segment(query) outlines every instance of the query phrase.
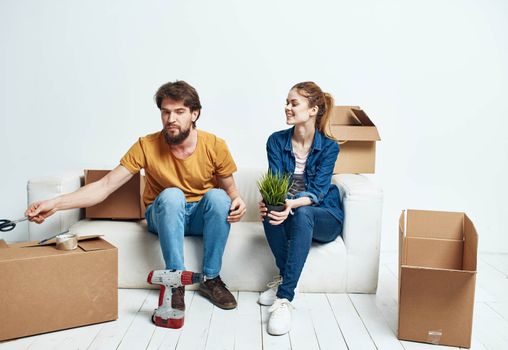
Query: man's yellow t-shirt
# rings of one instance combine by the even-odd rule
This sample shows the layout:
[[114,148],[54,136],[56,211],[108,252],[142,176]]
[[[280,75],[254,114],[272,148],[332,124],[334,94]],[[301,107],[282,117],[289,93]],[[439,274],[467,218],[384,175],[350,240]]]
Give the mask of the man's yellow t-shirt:
[[134,174],[143,169],[145,170],[146,181],[143,199],[146,206],[152,203],[159,194],[166,188],[175,187],[181,189],[185,195],[187,202],[199,201],[209,189],[217,188],[216,176],[225,177],[232,175],[237,169],[236,165],[227,147],[225,141],[208,132],[198,130],[198,139],[195,151],[190,156],[183,160],[176,158],[171,151],[161,131],[140,138],[120,160],[120,164]]

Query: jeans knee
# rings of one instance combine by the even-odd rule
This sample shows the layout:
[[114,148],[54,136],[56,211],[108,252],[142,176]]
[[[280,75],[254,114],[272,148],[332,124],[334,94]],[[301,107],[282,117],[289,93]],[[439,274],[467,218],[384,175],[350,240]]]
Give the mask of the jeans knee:
[[176,209],[180,208],[184,208],[186,203],[185,196],[182,190],[172,187],[174,188],[167,188],[162,191],[159,195],[156,200],[158,208],[159,207]]
[[307,206],[303,206],[301,207],[300,207],[295,210],[293,220],[295,220],[299,222],[312,222],[314,217],[313,212],[311,207]]
[[205,201],[205,205],[210,209],[218,213],[225,213],[227,214],[231,205],[231,200],[225,191],[221,189],[217,189],[213,188],[206,192],[202,200]]

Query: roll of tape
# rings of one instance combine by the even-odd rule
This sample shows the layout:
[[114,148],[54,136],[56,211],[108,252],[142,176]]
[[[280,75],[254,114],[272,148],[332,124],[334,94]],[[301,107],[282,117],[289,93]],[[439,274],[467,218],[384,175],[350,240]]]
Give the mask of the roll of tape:
[[76,249],[78,244],[77,235],[75,234],[62,234],[57,236],[56,237],[56,249],[69,251],[72,250]]

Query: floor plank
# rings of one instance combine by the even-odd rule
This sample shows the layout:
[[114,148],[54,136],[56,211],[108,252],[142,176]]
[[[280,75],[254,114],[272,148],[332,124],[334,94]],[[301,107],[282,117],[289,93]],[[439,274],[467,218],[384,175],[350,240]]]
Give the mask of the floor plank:
[[353,305],[347,294],[327,294],[328,299],[338,325],[342,331],[342,334],[349,350],[362,350],[377,349],[369,333]]
[[28,337],[17,339],[1,342],[0,343],[0,349],[3,350],[24,350],[28,348],[35,340],[35,336],[31,336],[33,337]]
[[349,297],[360,316],[363,322],[375,344],[378,350],[393,350],[397,349],[402,350],[404,349],[397,338],[396,338],[394,333],[382,315],[382,313],[376,304],[376,295],[372,294],[350,294]]
[[375,301],[378,308],[382,313],[388,325],[395,336],[397,335],[398,323],[398,306],[397,302],[398,296],[398,283],[396,278],[387,267],[385,264],[380,265],[379,273],[378,288],[376,295]]
[[199,349],[204,349],[206,346],[210,324],[214,307],[213,304],[198,293],[195,293],[191,306],[186,312],[185,320],[185,324],[182,330],[176,349],[180,350]]
[[145,349],[148,345],[151,338],[156,328],[151,319],[154,310],[158,304],[159,290],[149,290],[148,294],[141,307],[130,324],[117,349],[121,350],[130,349]]
[[505,277],[508,277],[508,254],[480,254],[480,259],[488,264],[497,270],[505,275]]
[[89,350],[110,349],[115,349],[120,343],[124,335],[148,296],[149,290],[143,289],[119,289],[119,295],[118,320],[114,322],[110,322],[104,325],[97,334],[88,348]]
[[[238,308],[231,310],[224,310],[214,306],[210,322],[210,325],[205,349],[210,350],[222,349],[225,350],[233,350],[235,346],[235,331],[238,314]],[[238,300],[238,292],[233,292],[234,297]]]
[[262,348],[262,331],[261,312],[260,307],[257,303],[259,292],[240,292],[238,296],[238,305],[237,320],[235,329],[235,350],[257,350]]
[[487,305],[500,315],[507,321],[508,321],[508,302],[504,302],[498,303],[494,302],[492,303],[486,303]]
[[316,335],[320,350],[347,350],[347,346],[342,335],[342,331],[336,321],[327,298],[325,294],[319,293],[310,293],[305,295],[305,297]]
[[494,268],[490,265],[486,263],[480,258],[477,265],[478,266],[477,281],[477,285],[482,288],[492,296],[494,300],[489,300],[492,302],[508,302],[508,280],[505,275],[498,270]]
[[291,330],[289,334],[292,350],[319,350],[319,345],[312,320],[311,313],[308,306],[305,294],[299,293],[292,302],[295,308],[292,312],[292,319]]
[[497,349],[508,349],[508,321],[490,307],[485,303],[476,303],[473,316],[474,320],[473,327],[474,332],[473,337],[477,342],[483,344],[488,349],[496,350]]
[[[473,331],[471,343],[471,348],[470,346],[469,350],[488,350],[488,349],[479,339],[477,333]],[[460,349],[464,349],[466,348],[462,348]]]
[[[59,350],[84,349],[86,349],[94,339],[98,333],[104,326],[106,324],[96,324],[93,325],[71,329],[65,335],[52,349]],[[41,347],[41,349],[50,349],[47,347]]]

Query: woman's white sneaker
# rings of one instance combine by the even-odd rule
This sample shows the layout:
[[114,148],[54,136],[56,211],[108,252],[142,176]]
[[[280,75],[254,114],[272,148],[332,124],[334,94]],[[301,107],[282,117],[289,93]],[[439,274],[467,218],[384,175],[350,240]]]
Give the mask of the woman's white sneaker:
[[260,294],[258,301],[259,304],[266,306],[271,306],[274,302],[276,299],[276,295],[278,286],[282,283],[282,276],[278,275],[274,277],[273,281],[267,283],[267,285],[268,289]]
[[291,311],[294,307],[289,300],[284,298],[282,299],[277,298],[272,305],[269,310],[270,314],[268,322],[267,330],[269,334],[274,335],[281,335],[285,334],[289,332],[291,327]]

